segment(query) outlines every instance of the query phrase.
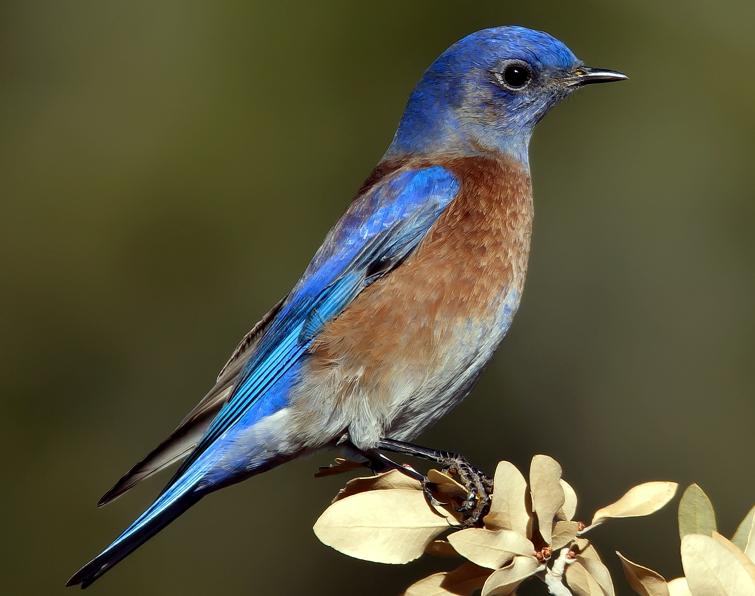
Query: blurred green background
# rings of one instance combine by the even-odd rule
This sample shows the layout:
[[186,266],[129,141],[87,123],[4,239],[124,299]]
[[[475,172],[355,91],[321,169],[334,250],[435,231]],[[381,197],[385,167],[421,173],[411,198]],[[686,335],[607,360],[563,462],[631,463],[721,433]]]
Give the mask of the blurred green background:
[[[103,491],[173,427],[206,390],[240,335],[293,284],[324,235],[386,148],[413,84],[436,55],[461,36],[487,26],[516,23],[552,32],[590,64],[625,70],[630,83],[585,89],[549,116],[534,135],[532,157],[537,216],[527,291],[513,329],[473,396],[420,440],[425,444],[457,449],[485,468],[504,458],[526,467],[534,452],[553,454],[581,496],[581,518],[643,480],[699,481],[717,505],[721,530],[729,535],[755,498],[752,469],[755,373],[755,166],[754,4],[749,0],[721,2],[391,2],[289,3],[162,1],[120,3],[108,1],[0,2],[0,272],[3,477],[2,585],[6,594],[62,594],[65,579],[137,515],[166,478],[155,479],[102,511],[93,506]],[[206,499],[93,587],[96,594],[394,594],[439,561],[390,568],[349,559],[319,544],[310,528],[344,478],[314,480],[311,473],[330,457],[325,453],[275,470]],[[615,548],[672,576],[680,574],[674,505],[653,518],[619,521],[594,533],[606,554]]]

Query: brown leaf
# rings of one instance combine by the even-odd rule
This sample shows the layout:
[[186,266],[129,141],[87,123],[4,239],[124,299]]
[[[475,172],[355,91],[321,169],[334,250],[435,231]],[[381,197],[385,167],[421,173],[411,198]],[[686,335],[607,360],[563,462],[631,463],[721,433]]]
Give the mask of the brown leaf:
[[632,488],[617,501],[598,510],[593,517],[591,524],[599,523],[609,518],[622,518],[648,515],[660,509],[672,499],[678,487],[677,483],[657,481],[641,484]]
[[489,512],[484,519],[485,526],[494,529],[507,529],[529,537],[528,529],[530,521],[530,516],[527,510],[526,501],[527,484],[523,476],[514,465],[506,461],[500,461],[497,466],[494,478],[494,490]]
[[735,555],[725,546],[711,537],[702,535],[691,534],[683,537],[681,547],[682,563],[690,590],[693,594],[709,596],[741,596],[755,594],[755,583],[745,567]]
[[625,576],[628,582],[635,593],[641,596],[668,596],[668,591],[665,578],[653,570],[633,562],[625,558],[620,552],[616,552],[622,564]]
[[444,496],[454,497],[464,499],[467,495],[467,491],[464,486],[448,475],[435,469],[430,469],[427,474],[428,480],[436,485],[437,491],[436,497],[440,498]]
[[608,569],[604,564],[595,548],[590,545],[583,549],[577,557],[577,559],[585,568],[601,587],[604,593],[608,596],[615,596],[615,592],[610,573]]
[[458,557],[460,556],[447,540],[439,539],[438,540],[434,540],[425,548],[425,554],[433,556],[448,558]]
[[579,528],[579,523],[570,521],[559,521],[554,524],[550,547],[554,550],[558,550],[569,544],[576,539],[576,535]]
[[336,496],[333,501],[334,502],[359,493],[368,491],[392,489],[407,489],[420,491],[422,487],[419,481],[395,469],[389,471],[369,476],[356,478],[349,480]]
[[487,579],[482,589],[481,596],[508,596],[514,593],[520,584],[529,577],[535,574],[539,567],[538,560],[532,557],[517,556],[509,565],[492,573]]
[[716,530],[716,522],[715,513],[711,502],[703,490],[696,484],[691,484],[684,492],[680,501],[678,511],[678,522],[680,538],[688,534],[703,534],[709,536]]
[[565,480],[561,479],[560,482],[564,492],[565,498],[564,504],[557,513],[557,518],[561,520],[569,521],[573,519],[576,512],[577,504],[577,496],[573,488]]
[[429,543],[452,524],[457,523],[448,512],[442,511],[447,517],[435,514],[426,502],[423,491],[399,488],[361,492],[336,501],[320,516],[313,528],[316,535],[323,543],[343,553],[356,558],[385,563],[405,563],[421,556]]
[[590,545],[590,541],[585,538],[578,537],[573,544],[576,548],[577,552],[584,552]]
[[492,569],[498,569],[511,562],[516,555],[527,556],[533,556],[535,551],[534,545],[525,537],[511,530],[491,530],[479,528],[469,528],[455,532],[448,536],[448,540],[457,552],[472,562],[480,566]]
[[739,525],[732,539],[733,543],[749,557],[751,561],[755,562],[755,506],[753,506]]
[[604,596],[603,590],[595,579],[579,561],[575,561],[568,566],[565,574],[568,585],[575,596]]
[[530,489],[532,497],[533,510],[537,516],[540,534],[546,543],[550,544],[554,518],[565,502],[564,490],[560,482],[562,471],[561,466],[551,457],[544,455],[537,455],[532,458],[530,473]]
[[469,563],[464,563],[459,567],[449,572],[436,573],[416,582],[404,592],[404,596],[470,596],[482,587],[486,579],[491,573],[489,569],[485,569]]

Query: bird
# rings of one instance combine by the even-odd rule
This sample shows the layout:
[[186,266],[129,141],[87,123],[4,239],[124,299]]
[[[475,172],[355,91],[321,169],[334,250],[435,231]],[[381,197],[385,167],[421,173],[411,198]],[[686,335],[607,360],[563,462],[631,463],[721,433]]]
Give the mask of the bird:
[[528,150],[534,128],[549,110],[584,85],[627,79],[618,71],[585,66],[565,44],[549,34],[520,26],[502,26],[475,31],[453,44],[430,65],[412,91],[389,148],[323,242],[293,288],[244,337],[218,375],[215,385],[168,437],[118,481],[99,501],[103,506],[162,469],[183,460],[163,491],[114,541],[70,578],[66,585],[85,588],[208,494],[313,451],[339,446],[377,466],[395,464],[384,452],[441,457],[443,453],[410,442],[467,396],[510,327],[521,300],[526,275],[533,220],[533,203]]

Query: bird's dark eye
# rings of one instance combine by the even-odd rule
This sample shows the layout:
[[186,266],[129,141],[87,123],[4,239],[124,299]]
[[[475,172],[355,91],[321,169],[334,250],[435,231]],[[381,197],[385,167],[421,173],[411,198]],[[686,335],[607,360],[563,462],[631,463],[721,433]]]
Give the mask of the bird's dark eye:
[[504,86],[513,90],[518,90],[522,89],[528,85],[532,78],[532,72],[529,66],[523,62],[512,62],[505,66],[499,77],[499,82]]

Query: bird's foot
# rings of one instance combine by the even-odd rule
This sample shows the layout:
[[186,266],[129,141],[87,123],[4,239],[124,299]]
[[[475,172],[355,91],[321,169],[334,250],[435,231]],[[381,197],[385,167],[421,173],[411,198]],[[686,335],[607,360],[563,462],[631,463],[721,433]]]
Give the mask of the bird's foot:
[[448,458],[440,462],[445,473],[456,478],[465,489],[468,494],[455,510],[462,515],[462,524],[466,527],[472,527],[482,525],[482,519],[490,508],[493,487],[492,482],[484,473],[471,464],[462,456],[449,454]]
[[[432,461],[440,465],[447,474],[456,478],[466,492],[466,496],[458,506],[457,511],[462,517],[462,525],[469,527],[482,525],[482,519],[489,509],[493,490],[492,481],[482,472],[470,463],[461,455],[424,447],[393,439],[383,438],[378,442],[378,449],[399,453]],[[429,482],[425,481],[422,486],[427,496]]]

